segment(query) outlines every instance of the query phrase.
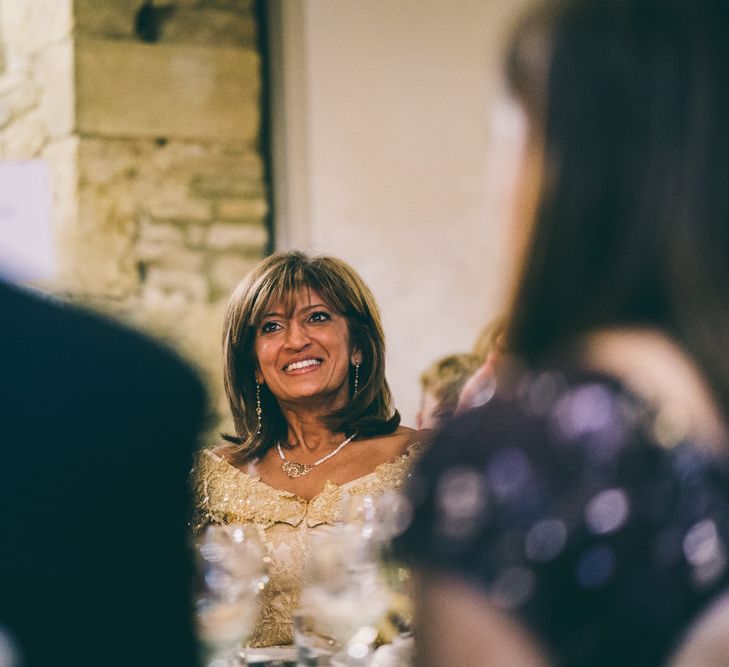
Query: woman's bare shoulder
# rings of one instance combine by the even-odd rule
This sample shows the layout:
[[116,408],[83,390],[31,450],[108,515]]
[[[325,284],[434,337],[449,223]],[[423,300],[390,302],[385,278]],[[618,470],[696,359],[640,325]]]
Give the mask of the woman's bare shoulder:
[[432,431],[426,429],[418,430],[403,426],[399,426],[394,432],[390,434],[372,438],[372,444],[380,450],[385,458],[391,459],[407,452],[411,446],[421,442],[426,442],[432,438]]

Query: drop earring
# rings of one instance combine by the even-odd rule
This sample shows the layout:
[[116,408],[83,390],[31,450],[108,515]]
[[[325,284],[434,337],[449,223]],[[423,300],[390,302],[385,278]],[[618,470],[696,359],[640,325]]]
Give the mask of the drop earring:
[[257,425],[257,429],[256,433],[260,436],[262,424],[262,415],[261,398],[261,394],[260,385],[256,377],[256,405]]
[[359,370],[360,364],[356,362],[355,367],[354,388],[353,395],[356,395],[358,393],[359,375]]

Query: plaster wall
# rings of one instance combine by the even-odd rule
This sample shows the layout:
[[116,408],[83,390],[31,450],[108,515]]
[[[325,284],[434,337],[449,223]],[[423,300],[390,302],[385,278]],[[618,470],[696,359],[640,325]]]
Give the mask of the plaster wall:
[[438,356],[470,350],[482,326],[503,308],[508,260],[507,217],[503,199],[504,174],[499,164],[499,143],[493,132],[492,111],[499,96],[503,46],[518,12],[526,0],[367,0],[289,0],[273,6],[274,52],[280,60],[274,63],[274,163],[276,242],[280,248],[297,247],[340,256],[353,263],[373,289],[383,312],[388,344],[388,374],[404,423],[412,425],[419,401],[418,376]]

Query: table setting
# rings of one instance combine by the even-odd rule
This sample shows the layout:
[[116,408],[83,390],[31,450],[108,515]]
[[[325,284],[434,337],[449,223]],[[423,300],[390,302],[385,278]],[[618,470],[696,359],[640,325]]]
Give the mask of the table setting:
[[198,538],[195,544],[197,571],[194,606],[201,665],[208,667],[409,667],[412,663],[412,617],[408,570],[391,558],[389,542],[401,529],[406,514],[400,494],[389,492],[385,494],[343,494],[341,505],[343,521],[330,530],[311,536],[311,547],[304,568],[299,607],[294,613],[293,632],[294,644],[289,646],[251,647],[245,646],[255,626],[259,608],[259,594],[266,587],[268,561],[264,537],[255,524],[210,525]]

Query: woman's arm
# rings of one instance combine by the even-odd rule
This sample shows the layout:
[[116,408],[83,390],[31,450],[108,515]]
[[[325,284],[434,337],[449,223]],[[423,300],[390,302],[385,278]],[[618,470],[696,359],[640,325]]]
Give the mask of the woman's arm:
[[455,665],[467,665],[471,667],[544,667],[548,663],[540,647],[519,622],[493,608],[483,594],[463,580],[431,570],[416,572],[416,655],[415,664],[419,667],[451,667]]

